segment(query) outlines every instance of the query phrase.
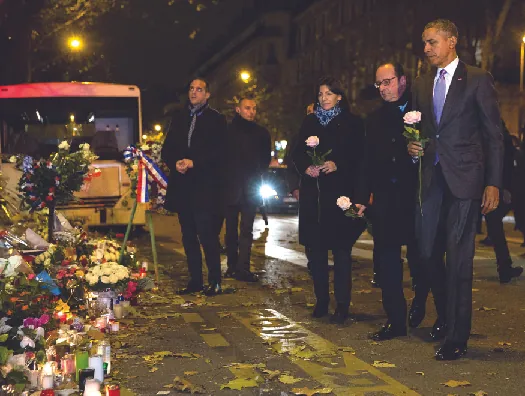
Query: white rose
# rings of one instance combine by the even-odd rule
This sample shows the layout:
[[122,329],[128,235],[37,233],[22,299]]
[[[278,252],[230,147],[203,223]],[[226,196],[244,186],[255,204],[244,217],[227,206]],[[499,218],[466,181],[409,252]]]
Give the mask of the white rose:
[[113,272],[110,267],[107,267],[103,268],[101,272],[102,272],[103,275],[111,275]]
[[35,263],[38,264],[42,263],[41,262],[40,256],[37,256],[35,259]]
[[61,142],[58,147],[61,150],[67,150],[65,151],[69,150],[70,146],[67,141],[66,142],[65,140]]
[[93,286],[98,282],[98,278],[90,281],[89,280],[89,284],[92,286]]
[[9,162],[12,163],[16,163],[17,159],[17,158],[16,156],[12,156],[9,158]]
[[44,262],[44,266],[50,266],[51,264],[51,262],[50,258],[46,259]]
[[341,208],[341,209],[345,211],[349,209],[351,207],[352,203],[349,198],[345,196],[342,196],[337,199],[337,206]]
[[44,253],[44,257],[46,258],[50,258],[51,257],[51,253],[50,255],[49,251],[47,251]]
[[110,282],[110,277],[108,276],[102,276],[100,279],[102,283],[108,284],[112,282]]
[[84,143],[84,144],[80,146],[84,151],[89,151],[90,149],[90,145],[88,143]]
[[114,284],[118,282],[119,280],[119,278],[114,274],[113,274],[109,276],[109,279],[110,283]]

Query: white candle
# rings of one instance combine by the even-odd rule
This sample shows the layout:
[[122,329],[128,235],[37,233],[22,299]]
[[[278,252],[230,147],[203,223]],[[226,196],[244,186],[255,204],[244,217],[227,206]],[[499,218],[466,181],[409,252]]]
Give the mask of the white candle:
[[31,388],[38,388],[39,370],[30,370],[29,373],[29,379]]
[[54,367],[53,362],[46,362],[42,370],[44,376],[52,376],[54,373]]
[[90,392],[95,392],[100,391],[100,387],[101,385],[99,381],[95,379],[87,379],[85,382],[85,387],[84,394],[86,394]]
[[54,379],[53,375],[44,375],[42,379],[42,388],[45,389],[53,389],[54,385]]
[[85,391],[83,395],[86,396],[101,396],[101,392],[99,391]]
[[116,319],[120,319],[123,318],[123,306],[120,304],[115,304],[113,307],[113,309],[114,315]]
[[89,367],[95,370],[94,378],[102,383],[104,381],[103,360],[102,355],[94,355],[90,357],[89,358]]
[[121,302],[121,304],[123,308],[123,317],[126,317],[128,314],[130,305],[130,301],[129,300],[125,300]]
[[111,325],[111,331],[114,332],[118,332],[119,330],[119,322],[113,322]]

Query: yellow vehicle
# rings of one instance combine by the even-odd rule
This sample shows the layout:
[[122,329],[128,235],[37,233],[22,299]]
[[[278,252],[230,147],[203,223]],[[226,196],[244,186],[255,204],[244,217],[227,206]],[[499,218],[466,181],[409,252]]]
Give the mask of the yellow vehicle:
[[[131,184],[126,172],[122,152],[126,147],[139,141],[142,135],[141,95],[138,87],[134,86],[100,83],[74,83],[37,83],[6,86],[0,86],[0,154],[24,154],[36,157],[46,157],[56,150],[59,142],[65,139],[71,142],[71,150],[75,150],[83,143],[89,143],[92,149],[99,158],[94,165],[101,170],[101,176],[92,180],[88,186],[75,195],[79,200],[58,208],[68,218],[80,218],[89,226],[112,225],[127,224],[131,211]],[[11,164],[5,161],[0,165],[3,174],[9,178],[8,189],[12,192],[16,193],[20,172]],[[145,215],[144,210],[140,204],[134,219],[134,224],[141,225],[145,224]]]

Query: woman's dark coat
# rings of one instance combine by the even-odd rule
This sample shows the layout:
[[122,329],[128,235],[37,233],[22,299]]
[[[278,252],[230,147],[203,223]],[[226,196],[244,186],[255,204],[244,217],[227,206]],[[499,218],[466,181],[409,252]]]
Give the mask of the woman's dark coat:
[[[315,114],[311,114],[306,117],[299,132],[297,143],[292,153],[292,159],[298,172],[301,176],[300,193],[299,228],[299,242],[303,245],[310,248],[335,249],[350,249],[365,228],[365,222],[360,219],[355,219],[345,216],[344,212],[336,204],[338,198],[342,196],[348,196],[353,203],[366,204],[368,200],[362,178],[364,135],[364,128],[361,119],[347,111],[343,111],[326,126],[320,124]],[[331,148],[332,152],[326,157],[326,161],[333,161],[337,167],[337,171],[329,174],[321,173],[320,178],[313,178],[305,174],[306,169],[312,165],[312,160],[307,153],[314,151],[304,143],[311,136],[317,136],[320,142],[316,150],[316,154],[324,154]]]

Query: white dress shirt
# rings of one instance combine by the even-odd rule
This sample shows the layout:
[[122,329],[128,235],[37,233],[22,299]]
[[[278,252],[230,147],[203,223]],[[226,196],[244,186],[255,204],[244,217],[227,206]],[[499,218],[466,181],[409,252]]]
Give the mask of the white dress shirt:
[[[454,74],[458,66],[459,62],[459,58],[457,56],[455,59],[444,68],[446,71],[445,77],[444,75],[446,85],[445,98],[448,93],[449,88],[451,84]],[[435,92],[435,87],[439,77],[440,73],[443,68],[438,68],[437,71],[434,81],[434,90]]]

